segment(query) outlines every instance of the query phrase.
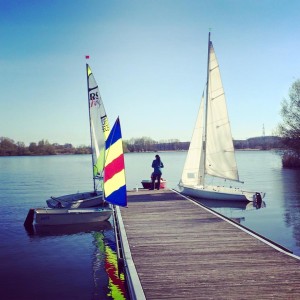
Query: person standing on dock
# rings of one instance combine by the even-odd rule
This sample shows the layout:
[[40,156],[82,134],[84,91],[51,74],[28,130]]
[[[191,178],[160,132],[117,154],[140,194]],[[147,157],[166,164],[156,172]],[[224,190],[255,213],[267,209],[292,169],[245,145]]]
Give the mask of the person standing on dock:
[[155,155],[155,160],[153,160],[152,165],[152,167],[154,170],[151,177],[152,181],[151,191],[155,189],[155,181],[157,178],[157,190],[161,189],[160,188],[161,174],[162,176],[161,168],[165,167],[164,166],[161,160],[159,155]]

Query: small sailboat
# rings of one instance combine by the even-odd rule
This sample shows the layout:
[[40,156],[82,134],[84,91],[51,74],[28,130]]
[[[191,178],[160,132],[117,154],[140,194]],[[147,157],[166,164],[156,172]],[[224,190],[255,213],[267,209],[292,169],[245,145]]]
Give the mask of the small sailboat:
[[227,110],[226,101],[220,74],[219,66],[209,32],[208,45],[207,80],[205,100],[203,94],[196,123],[179,185],[180,192],[186,195],[199,198],[217,200],[252,201],[258,198],[263,198],[265,194],[260,192],[245,191],[237,187],[227,186],[220,184],[209,183],[209,180],[222,179],[226,181],[234,181],[242,183],[239,178],[230,126]]
[[[113,205],[123,206],[127,206],[127,196],[125,174],[125,167],[120,122],[118,117],[106,141],[105,146],[106,151],[104,153],[105,167],[104,165],[103,196],[105,201]],[[111,206],[106,207],[84,208],[71,209],[65,208],[42,208],[30,209],[24,224],[25,227],[29,228],[33,225],[53,225],[57,226],[61,225],[94,223],[108,220],[112,214],[113,210]]]
[[97,185],[100,181],[100,186],[103,179],[103,175],[105,147],[105,143],[110,131],[108,119],[102,100],[98,86],[90,67],[87,63],[86,65],[88,96],[89,117],[90,133],[92,156],[93,188],[93,191],[83,192],[60,196],[58,197],[50,197],[50,199],[46,200],[48,207],[53,208],[80,208],[93,207],[106,204],[103,200],[103,195],[102,190],[98,190]]

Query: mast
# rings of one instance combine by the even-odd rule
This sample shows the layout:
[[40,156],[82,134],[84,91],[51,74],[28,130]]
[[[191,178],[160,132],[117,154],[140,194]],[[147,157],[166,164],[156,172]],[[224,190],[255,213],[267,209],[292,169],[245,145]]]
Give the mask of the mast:
[[[205,114],[204,133],[203,147],[204,167],[204,174],[206,173],[206,156],[207,138],[207,128],[208,110],[208,100],[209,84],[210,66],[210,49],[211,45],[210,36],[211,33],[209,31],[208,40],[208,47],[207,72],[206,94],[205,103]],[[205,182],[205,177],[204,175],[203,181],[203,186]]]
[[[93,151],[92,136],[92,127],[91,120],[90,103],[90,96],[89,91],[90,93],[89,82],[89,67],[87,63],[86,65],[87,82],[88,106],[89,116],[90,134],[90,142],[92,151]],[[94,192],[96,192],[96,186],[94,174],[94,164],[95,166],[94,157],[92,153],[92,168],[93,182]]]

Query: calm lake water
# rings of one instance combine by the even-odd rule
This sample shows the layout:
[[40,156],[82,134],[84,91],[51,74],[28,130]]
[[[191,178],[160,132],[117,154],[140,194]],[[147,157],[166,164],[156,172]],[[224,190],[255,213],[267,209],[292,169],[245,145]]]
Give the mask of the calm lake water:
[[[50,231],[35,227],[33,232],[26,231],[23,224],[29,209],[33,207],[44,207],[46,198],[92,189],[90,155],[73,156],[9,157],[0,157],[0,264],[0,297],[4,299],[126,299],[125,289],[123,277],[118,275],[116,261],[114,236],[111,221],[95,226],[66,227],[62,230]],[[241,180],[245,181],[244,188],[267,192],[263,207],[257,210],[252,204],[228,205],[221,207],[215,203],[204,203],[225,215],[238,221],[245,226],[289,249],[300,257],[300,171],[282,169],[280,156],[273,151],[238,151],[236,155]],[[152,170],[151,165],[155,153],[133,153],[125,155],[127,189],[140,188],[142,179],[149,179]],[[182,172],[186,152],[161,152],[160,156],[164,164],[163,177],[167,179],[169,188],[176,188]]]

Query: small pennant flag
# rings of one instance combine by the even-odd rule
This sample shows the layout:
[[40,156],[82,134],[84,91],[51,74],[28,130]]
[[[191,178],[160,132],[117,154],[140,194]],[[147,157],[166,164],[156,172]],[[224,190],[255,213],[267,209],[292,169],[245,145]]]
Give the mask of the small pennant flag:
[[106,141],[106,156],[104,170],[104,190],[105,200],[113,204],[121,206],[127,206],[127,197],[125,175],[125,167],[123,149],[121,130],[119,118],[118,117]]

